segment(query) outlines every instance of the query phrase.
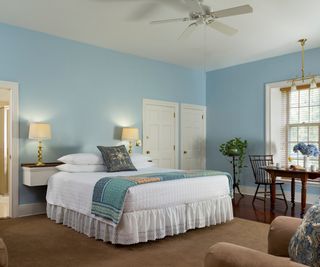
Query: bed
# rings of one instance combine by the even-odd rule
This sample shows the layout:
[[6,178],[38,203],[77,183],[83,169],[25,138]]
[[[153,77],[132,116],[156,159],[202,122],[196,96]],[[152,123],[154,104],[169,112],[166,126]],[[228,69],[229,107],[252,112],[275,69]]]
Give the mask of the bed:
[[127,245],[154,240],[186,232],[188,230],[224,223],[233,219],[233,214],[229,181],[227,175],[220,175],[212,177],[203,177],[142,184],[129,188],[126,195],[121,221],[116,226],[111,224],[106,220],[91,213],[91,209],[94,186],[102,177],[138,175],[152,173],[169,172],[173,170],[156,168],[152,167],[143,170],[112,173],[103,172],[81,173],[58,172],[49,178],[47,193],[47,216],[57,223],[61,223],[91,237],[115,244]]

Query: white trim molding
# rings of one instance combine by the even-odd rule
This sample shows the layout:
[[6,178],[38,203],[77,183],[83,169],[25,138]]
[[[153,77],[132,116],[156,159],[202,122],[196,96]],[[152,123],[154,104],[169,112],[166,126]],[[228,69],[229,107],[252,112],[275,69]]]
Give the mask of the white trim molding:
[[280,88],[288,85],[286,81],[271,83],[265,85],[265,153],[274,155],[274,162],[281,162],[281,157],[279,149],[281,146],[280,132],[281,124],[281,119],[279,115],[281,112],[281,93]]
[[[279,122],[273,120],[278,117],[281,111],[281,93],[280,88],[287,87],[291,86],[290,81],[286,80],[272,83],[265,84],[265,154],[274,154],[275,148],[274,139],[280,139],[275,137],[275,133],[273,132],[272,125]],[[306,82],[301,81],[297,81],[295,85],[301,85]],[[315,76],[316,82],[320,82],[320,76]]]
[[11,116],[10,125],[11,135],[9,147],[10,155],[11,159],[10,164],[11,174],[9,178],[9,217],[18,217],[19,189],[19,84],[15,82],[4,81],[0,81],[0,88],[4,88],[10,90],[10,118]]

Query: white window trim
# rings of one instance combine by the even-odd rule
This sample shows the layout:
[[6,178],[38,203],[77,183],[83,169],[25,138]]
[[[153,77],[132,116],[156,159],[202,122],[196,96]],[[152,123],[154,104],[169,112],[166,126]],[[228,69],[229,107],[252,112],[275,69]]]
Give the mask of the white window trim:
[[[281,109],[281,103],[277,103],[274,101],[272,101],[272,97],[277,96],[279,97],[275,99],[281,102],[281,93],[279,89],[279,88],[288,86],[288,85],[287,81],[281,81],[283,82],[270,83],[266,84],[265,87],[265,154],[276,154],[276,149],[277,145],[279,146],[281,141],[280,141],[278,137],[278,140],[272,130],[272,119],[275,117],[271,115],[274,111],[280,113]],[[273,159],[276,161],[277,159],[278,158]]]
[[[275,94],[281,95],[281,93],[279,89],[283,87],[288,87],[288,81],[279,81],[281,82],[267,83],[265,86],[265,154],[275,155],[275,146],[276,148],[275,142],[279,144],[279,140],[275,140],[275,139],[272,133],[272,112],[274,112],[274,101],[272,101],[272,97]],[[320,187],[320,183],[316,182],[308,181],[308,184],[311,184],[316,187]],[[283,182],[287,183],[291,183],[290,180],[283,180]],[[280,112],[279,107],[276,107],[276,112]],[[318,76],[317,75],[316,80],[318,82],[320,77]],[[302,183],[298,180],[296,180],[296,183]],[[298,86],[301,83],[297,83]],[[279,96],[279,101],[281,101]],[[276,157],[275,162],[277,159]]]

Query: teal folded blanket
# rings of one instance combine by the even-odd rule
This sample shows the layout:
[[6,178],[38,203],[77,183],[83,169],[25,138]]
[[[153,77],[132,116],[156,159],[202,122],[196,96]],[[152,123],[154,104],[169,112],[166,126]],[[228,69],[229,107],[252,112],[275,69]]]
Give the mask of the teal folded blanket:
[[230,196],[232,196],[232,178],[229,173],[210,170],[206,170],[204,171],[180,171],[160,173],[143,174],[134,176],[126,176],[106,177],[101,179],[95,184],[92,203],[92,214],[106,219],[117,225],[120,221],[122,215],[126,193],[130,187],[146,183],[166,181],[192,178],[225,175],[229,178]]

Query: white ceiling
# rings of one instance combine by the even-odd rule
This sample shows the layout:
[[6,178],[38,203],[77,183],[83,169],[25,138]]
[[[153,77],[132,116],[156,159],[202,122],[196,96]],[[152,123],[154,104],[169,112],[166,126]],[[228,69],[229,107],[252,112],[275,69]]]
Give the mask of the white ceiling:
[[[250,3],[254,10],[253,14],[224,18],[220,21],[237,28],[239,32],[233,37],[225,36],[209,28],[200,27],[188,40],[179,41],[178,37],[189,23],[183,22],[163,25],[150,25],[149,21],[153,20],[180,17],[185,17],[188,13],[175,5],[180,6],[184,0],[0,0],[0,22],[14,25],[90,44],[140,56],[189,67],[209,70],[216,69],[269,57],[290,53],[300,50],[297,40],[302,37],[308,38],[307,48],[320,47],[320,21],[319,16],[320,0],[204,0],[204,3],[211,6],[217,10]],[[150,2],[156,2],[158,7],[154,10],[149,9]]]

